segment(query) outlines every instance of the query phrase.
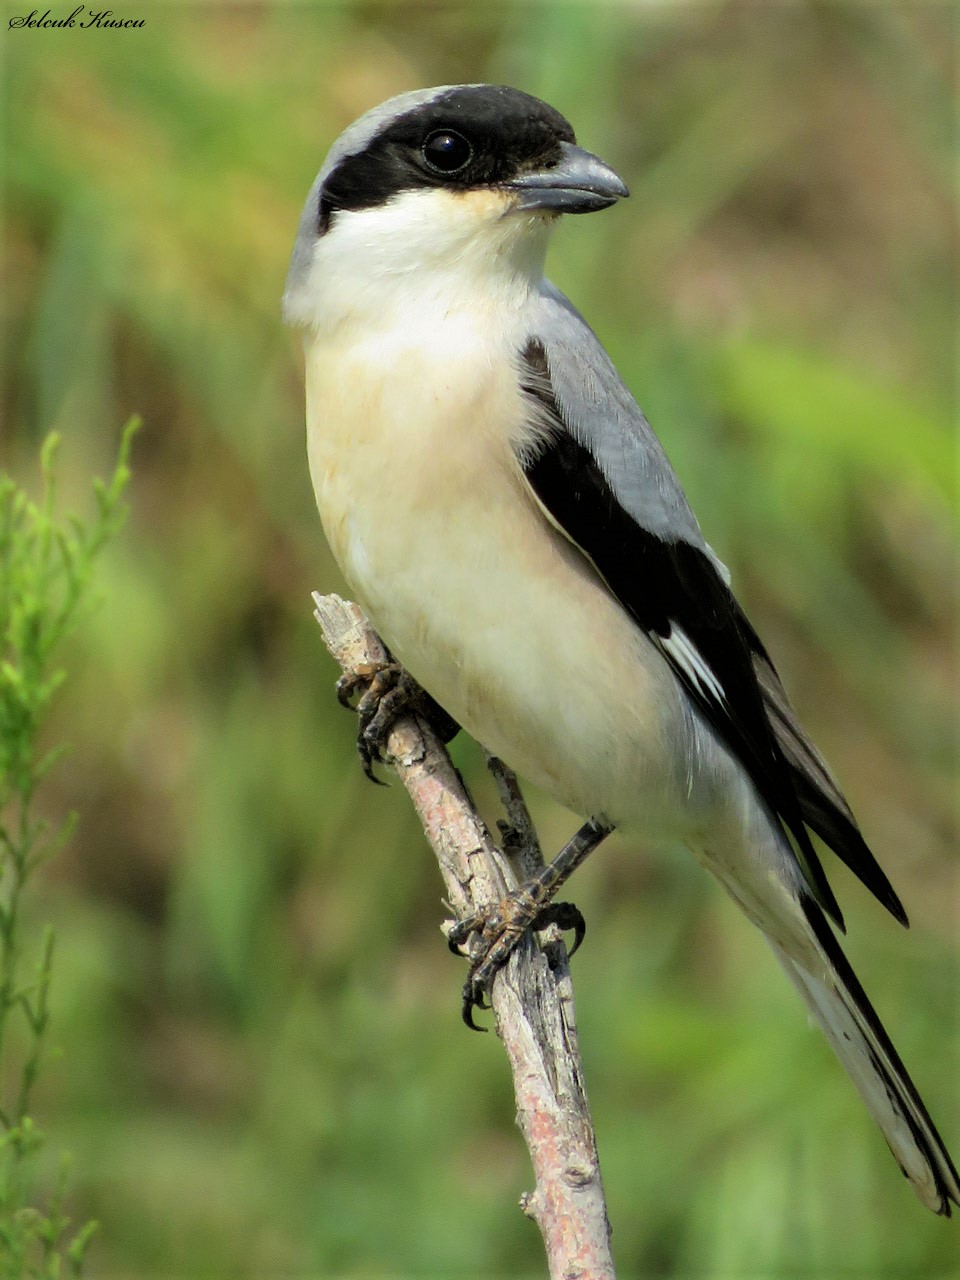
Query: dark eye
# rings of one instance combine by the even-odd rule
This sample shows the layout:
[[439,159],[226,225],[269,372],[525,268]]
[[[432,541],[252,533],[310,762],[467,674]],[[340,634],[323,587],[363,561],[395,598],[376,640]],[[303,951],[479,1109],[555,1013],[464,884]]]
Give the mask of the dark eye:
[[469,141],[460,134],[450,130],[440,130],[431,134],[422,145],[421,152],[424,160],[429,167],[441,173],[450,174],[457,172],[465,167],[473,157],[473,149]]

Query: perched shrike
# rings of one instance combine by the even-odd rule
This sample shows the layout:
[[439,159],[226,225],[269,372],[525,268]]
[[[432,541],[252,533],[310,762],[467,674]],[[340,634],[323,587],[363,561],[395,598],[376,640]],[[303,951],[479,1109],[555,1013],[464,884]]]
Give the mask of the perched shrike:
[[[842,917],[810,839],[820,836],[904,925],[906,916],[826,764],[797,721],[770,658],[729,587],[729,574],[707,544],[659,442],[587,322],[542,273],[548,240],[559,214],[601,210],[629,193],[613,169],[577,145],[570,124],[550,106],[513,88],[466,84],[393,97],[352,124],[335,143],[308,196],[295,243],[283,303],[284,319],[304,331],[309,465],[323,527],[343,575],[391,651],[441,707],[482,744],[588,821],[542,876],[501,905],[498,921],[529,923],[576,864],[615,826],[686,844],[760,930],[823,1030],[922,1202],[939,1214],[960,1203],[958,1174],[906,1070],[838,944],[827,918],[843,929]],[[467,985],[467,1017],[512,944],[509,926],[498,930]]]

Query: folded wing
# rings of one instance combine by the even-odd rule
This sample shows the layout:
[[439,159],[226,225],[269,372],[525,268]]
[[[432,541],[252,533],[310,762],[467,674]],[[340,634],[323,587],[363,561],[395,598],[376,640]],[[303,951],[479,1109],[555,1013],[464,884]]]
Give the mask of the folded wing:
[[522,381],[541,429],[536,446],[525,445],[520,460],[527,481],[547,515],[588,558],[617,600],[657,645],[702,714],[741,763],[775,817],[792,836],[797,857],[813,897],[842,930],[842,914],[812,844],[808,827],[825,841],[900,922],[907,924],[903,907],[866,843],[827,765],[798,722],[771,661],[707,545],[662,447],[588,325],[562,295],[550,289],[543,295],[540,321],[520,356]]

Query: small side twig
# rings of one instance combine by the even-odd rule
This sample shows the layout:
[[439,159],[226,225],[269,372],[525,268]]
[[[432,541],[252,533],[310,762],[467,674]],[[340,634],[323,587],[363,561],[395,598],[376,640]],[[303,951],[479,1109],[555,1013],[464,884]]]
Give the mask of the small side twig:
[[522,794],[515,774],[501,759],[487,753],[487,765],[496,783],[500,799],[506,814],[506,821],[499,823],[504,849],[519,879],[523,880],[534,876],[544,865],[542,851],[537,833]]
[[[527,937],[494,980],[491,998],[496,1032],[506,1048],[512,1071],[520,1126],[529,1149],[536,1180],[535,1190],[521,1198],[522,1210],[536,1221],[542,1233],[552,1280],[613,1280],[615,1275],[609,1245],[610,1233],[595,1138],[587,1104],[575,1022],[572,987],[564,949],[559,941],[541,950]],[[503,897],[508,887],[509,868],[478,814],[444,747],[428,723],[411,714],[397,721],[388,737],[387,756],[409,794],[440,866],[451,906],[461,918]],[[325,644],[347,675],[385,660],[386,651],[359,607],[336,596],[313,596]],[[526,875],[542,862],[537,837],[514,776],[500,761],[489,761],[506,810],[505,844],[508,855],[517,858],[519,874]]]

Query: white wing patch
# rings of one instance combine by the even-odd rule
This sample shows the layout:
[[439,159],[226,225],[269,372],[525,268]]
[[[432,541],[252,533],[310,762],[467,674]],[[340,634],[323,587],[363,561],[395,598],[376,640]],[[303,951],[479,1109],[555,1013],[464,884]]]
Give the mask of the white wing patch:
[[683,630],[674,623],[668,635],[659,639],[660,645],[681,670],[708,696],[726,707],[727,699],[723,686],[697,649]]

